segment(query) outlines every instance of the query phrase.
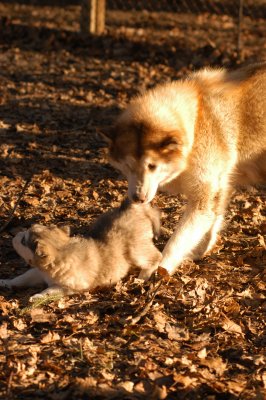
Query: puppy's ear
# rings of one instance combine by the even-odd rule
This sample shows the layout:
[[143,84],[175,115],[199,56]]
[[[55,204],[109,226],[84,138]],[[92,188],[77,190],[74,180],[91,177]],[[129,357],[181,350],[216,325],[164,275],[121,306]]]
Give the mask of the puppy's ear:
[[115,131],[114,127],[106,126],[105,127],[99,128],[98,127],[97,132],[109,145],[114,141],[115,135]]
[[40,240],[41,241],[36,241],[36,245],[34,261],[37,267],[45,267],[52,264],[54,262],[55,258],[54,252],[52,248],[52,247]]
[[70,236],[71,230],[70,226],[66,225],[62,226],[61,225],[59,229],[64,232],[67,236]]

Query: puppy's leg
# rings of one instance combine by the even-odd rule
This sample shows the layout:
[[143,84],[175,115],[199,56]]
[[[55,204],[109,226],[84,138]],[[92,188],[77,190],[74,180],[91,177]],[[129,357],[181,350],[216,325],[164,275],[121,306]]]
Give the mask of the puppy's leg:
[[45,283],[44,277],[43,276],[41,272],[38,268],[31,268],[23,274],[11,279],[0,280],[0,287],[4,287],[12,289],[12,288],[19,287],[34,287]]
[[43,299],[50,296],[62,296],[69,295],[74,293],[73,290],[54,285],[54,286],[49,287],[41,292],[34,295],[30,297],[29,301],[32,302],[39,299]]
[[190,257],[197,248],[204,252],[211,248],[215,242],[217,233],[221,225],[222,216],[226,203],[227,193],[224,189],[217,191],[211,190],[211,185],[208,187],[201,187],[198,191],[198,198],[196,201],[194,193],[194,200],[188,204],[187,209],[184,215],[181,219],[178,227],[166,245],[163,254],[163,259],[160,266],[164,267],[171,275],[175,272],[176,267],[185,259]]
[[151,276],[153,272],[155,272],[159,265],[161,260],[162,260],[162,255],[160,251],[155,247],[154,246],[153,253],[149,255],[150,256],[145,259],[147,260],[143,260],[141,266],[140,265],[141,270],[138,277],[139,279],[148,280]]

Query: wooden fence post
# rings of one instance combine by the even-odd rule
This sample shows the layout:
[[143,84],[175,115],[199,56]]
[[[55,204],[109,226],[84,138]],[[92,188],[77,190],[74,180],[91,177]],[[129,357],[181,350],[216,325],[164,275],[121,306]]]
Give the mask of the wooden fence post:
[[244,0],[239,0],[239,10],[238,19],[237,38],[237,57],[239,61],[241,61],[243,60],[243,56],[242,37],[242,28],[243,16],[243,12]]
[[103,33],[105,26],[105,8],[106,4],[105,0],[81,0],[81,7],[80,26],[81,32],[86,34],[90,33],[95,34],[99,34]]

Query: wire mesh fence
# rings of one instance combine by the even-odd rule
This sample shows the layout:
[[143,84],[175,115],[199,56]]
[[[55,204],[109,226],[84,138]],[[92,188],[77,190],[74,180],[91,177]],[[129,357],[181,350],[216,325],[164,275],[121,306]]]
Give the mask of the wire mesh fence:
[[238,17],[240,8],[243,7],[243,15],[255,18],[266,18],[266,0],[158,0],[125,0],[106,0],[107,9],[112,9],[128,11],[128,10],[143,11],[141,10],[167,12],[185,12],[197,14],[205,12],[214,13],[220,15],[224,14]]
[[[206,26],[205,31],[209,29],[207,44],[215,47],[218,42],[223,46],[230,42],[235,48],[234,57],[242,61],[245,57],[245,46],[248,42],[252,47],[252,40],[256,40],[255,37],[260,38],[262,50],[261,56],[263,57],[266,52],[266,0],[162,0],[158,1],[154,0],[106,0],[106,26],[112,23],[111,12],[124,12],[126,16],[122,23],[126,27],[128,22],[128,26],[133,27],[135,22],[135,27],[140,27],[144,29],[149,27],[148,18],[148,14],[152,15],[153,19],[163,20],[167,14],[171,23],[170,29],[176,21],[176,27],[182,27],[185,21],[192,28],[196,31],[200,31],[204,22]],[[187,33],[193,34],[193,29],[186,27]],[[173,30],[169,29],[170,33],[173,34]],[[229,37],[226,37],[226,29]],[[146,18],[142,18],[145,13]]]
[[[133,49],[137,41],[150,45],[150,50],[162,53],[163,49],[158,47],[165,46],[165,59],[173,58],[175,53],[184,55],[186,51],[190,54],[191,64],[200,65],[204,60],[204,56],[211,63],[217,64],[232,59],[244,60],[248,59],[252,61],[266,59],[266,0],[4,0],[3,7],[7,3],[15,9],[18,5],[21,10],[21,18],[36,6],[36,11],[32,17],[32,23],[37,23],[38,17],[44,25],[44,19],[49,19],[49,24],[60,31],[62,24],[59,23],[60,15],[65,15],[67,21],[72,19],[70,31],[80,31],[86,34],[109,34],[126,38]],[[12,15],[8,15],[3,19],[5,27],[6,22],[12,19]],[[116,47],[109,50],[117,53]],[[54,13],[54,19],[50,16]],[[189,63],[189,55],[186,59]],[[49,18],[47,15],[49,7]]]

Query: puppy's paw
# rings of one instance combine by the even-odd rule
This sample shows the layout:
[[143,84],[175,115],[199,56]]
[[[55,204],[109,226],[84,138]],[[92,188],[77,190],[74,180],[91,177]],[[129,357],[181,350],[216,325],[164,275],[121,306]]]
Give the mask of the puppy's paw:
[[4,279],[0,279],[0,287],[11,289],[12,289],[11,280],[7,279],[3,280]]
[[31,302],[31,303],[36,301],[38,300],[45,299],[43,298],[47,297],[47,295],[40,293],[38,293],[34,295],[29,298],[29,302]]
[[142,269],[139,274],[138,277],[138,279],[145,281],[148,281],[150,278],[153,272],[153,270]]

